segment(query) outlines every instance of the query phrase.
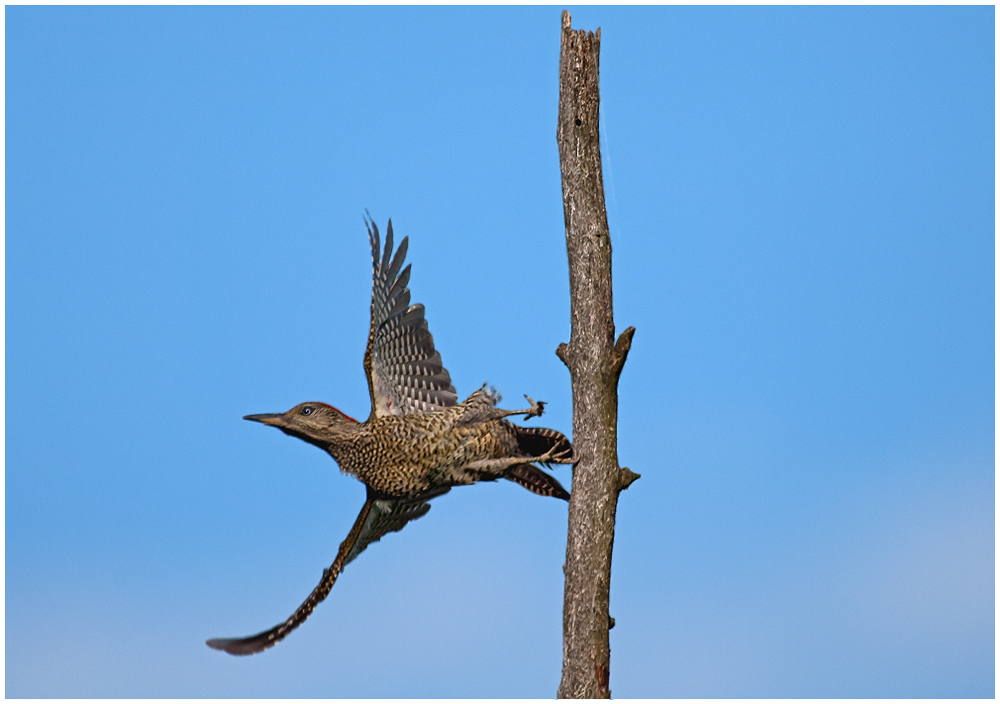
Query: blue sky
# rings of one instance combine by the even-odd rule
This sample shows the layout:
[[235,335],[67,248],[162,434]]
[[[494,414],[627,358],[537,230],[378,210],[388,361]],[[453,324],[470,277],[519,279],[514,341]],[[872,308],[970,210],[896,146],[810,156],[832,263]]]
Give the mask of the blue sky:
[[[270,652],[239,660],[206,648],[205,638],[254,634],[286,618],[317,583],[363,502],[364,488],[313,447],[240,418],[316,399],[363,418],[369,405],[362,367],[371,284],[363,210],[410,238],[411,284],[461,396],[489,380],[515,405],[524,393],[549,402],[544,425],[571,431],[570,377],[553,350],[569,336],[568,280],[555,132],[560,8],[164,8],[6,7],[6,695],[13,697],[552,697],[559,683],[566,506],[505,483],[461,488],[435,501],[429,515],[368,549],[304,626]],[[574,27],[602,28],[601,84],[605,181],[613,245],[616,322],[638,328],[620,386],[620,461],[643,475],[619,502],[611,597],[612,693],[618,697],[993,697],[994,688],[994,9],[990,8],[572,8]]]

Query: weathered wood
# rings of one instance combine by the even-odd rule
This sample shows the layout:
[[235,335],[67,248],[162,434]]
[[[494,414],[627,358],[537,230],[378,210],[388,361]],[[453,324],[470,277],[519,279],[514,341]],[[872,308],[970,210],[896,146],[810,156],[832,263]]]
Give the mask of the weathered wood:
[[571,292],[571,336],[568,344],[562,343],[556,352],[571,371],[573,396],[573,442],[578,463],[574,467],[565,571],[563,668],[558,694],[559,698],[610,698],[610,663],[609,630],[615,624],[608,612],[612,550],[618,493],[640,476],[619,466],[617,452],[617,382],[631,345],[634,328],[625,329],[615,344],[612,300],[611,247],[604,197],[599,136],[599,62],[600,32],[572,31],[569,12],[562,12],[559,109],[557,129]]

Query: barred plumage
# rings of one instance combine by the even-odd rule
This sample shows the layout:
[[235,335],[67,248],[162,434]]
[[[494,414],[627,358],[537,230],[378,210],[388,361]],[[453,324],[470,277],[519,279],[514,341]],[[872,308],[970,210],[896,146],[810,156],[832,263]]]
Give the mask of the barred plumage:
[[393,256],[391,220],[387,228],[385,246],[381,254],[378,227],[366,220],[372,250],[373,280],[370,329],[364,360],[372,409],[366,422],[359,423],[332,406],[319,402],[302,403],[285,413],[247,416],[322,448],[336,460],[342,471],[358,478],[367,486],[367,499],[335,559],[311,594],[288,620],[269,630],[248,638],[208,640],[208,646],[237,655],[252,654],[271,647],[300,625],[328,594],[341,571],[371,543],[428,513],[431,500],[456,486],[505,478],[541,495],[569,500],[569,494],[556,479],[532,464],[569,463],[573,447],[564,435],[552,429],[519,427],[504,419],[510,415],[541,416],[545,404],[527,399],[531,407],[516,412],[495,408],[502,396],[493,388],[485,385],[460,403],[429,331],[422,304],[410,305],[410,266],[402,267],[409,242],[405,237]]
[[390,261],[393,239],[391,220],[387,228],[384,253],[379,257],[380,238],[377,226],[368,220],[367,224],[373,259],[373,288],[369,337],[364,362],[373,406],[372,416],[435,411],[456,404],[457,395],[439,354],[434,348],[433,339],[424,316],[424,306],[420,304],[409,305],[410,293],[407,287],[411,269],[410,264],[400,271],[408,246],[408,238],[403,239],[394,257]]

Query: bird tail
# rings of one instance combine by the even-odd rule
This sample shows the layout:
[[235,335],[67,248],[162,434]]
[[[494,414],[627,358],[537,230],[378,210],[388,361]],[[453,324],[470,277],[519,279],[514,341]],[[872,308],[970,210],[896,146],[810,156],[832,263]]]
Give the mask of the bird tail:
[[[529,428],[512,425],[515,431],[519,450],[526,457],[537,457],[552,451],[572,455],[572,444],[563,434],[551,429],[533,427]],[[570,495],[555,478],[533,465],[526,463],[513,466],[504,477],[537,494],[569,500]]]
[[513,426],[516,430],[518,447],[526,457],[537,457],[555,449],[557,453],[565,452],[570,455],[572,454],[572,445],[565,435],[557,431],[546,428]]
[[542,496],[549,496],[569,501],[570,493],[564,489],[556,479],[537,467],[529,464],[520,464],[512,467],[505,478],[518,484],[532,492]]

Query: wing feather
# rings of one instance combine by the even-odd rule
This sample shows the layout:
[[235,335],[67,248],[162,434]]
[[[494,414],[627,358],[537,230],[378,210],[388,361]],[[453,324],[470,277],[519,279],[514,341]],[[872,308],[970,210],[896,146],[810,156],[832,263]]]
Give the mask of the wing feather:
[[385,246],[380,253],[379,229],[373,222],[367,221],[373,259],[373,285],[369,339],[364,362],[372,405],[372,417],[396,414],[431,412],[455,405],[457,395],[428,328],[423,304],[410,304],[409,280],[412,266],[403,267],[409,239],[404,238],[393,256],[393,236],[391,220],[387,228]]
[[246,638],[212,639],[206,642],[208,646],[235,655],[248,655],[257,653],[274,646],[308,618],[319,603],[327,597],[343,568],[358,556],[370,544],[379,540],[388,533],[401,530],[409,521],[422,517],[430,510],[429,500],[447,492],[450,487],[443,487],[417,497],[406,499],[381,499],[370,488],[365,502],[347,537],[341,544],[334,562],[324,571],[321,581],[294,613],[282,623],[266,631]]

